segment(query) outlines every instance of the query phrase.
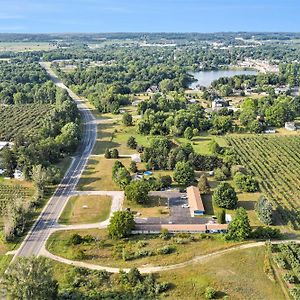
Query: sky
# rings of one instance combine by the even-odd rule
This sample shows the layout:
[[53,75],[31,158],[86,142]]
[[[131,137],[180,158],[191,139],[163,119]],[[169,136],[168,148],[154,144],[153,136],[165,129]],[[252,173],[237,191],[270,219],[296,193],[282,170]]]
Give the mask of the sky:
[[240,31],[286,31],[300,32],[300,20],[299,16],[300,6],[300,0],[0,0],[0,32],[41,33],[76,32],[217,32]]

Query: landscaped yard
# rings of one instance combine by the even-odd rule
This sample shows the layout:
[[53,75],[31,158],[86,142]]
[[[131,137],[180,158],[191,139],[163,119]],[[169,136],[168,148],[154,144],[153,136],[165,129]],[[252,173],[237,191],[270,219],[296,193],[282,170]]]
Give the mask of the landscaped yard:
[[[121,189],[118,186],[112,179],[112,168],[114,163],[116,159],[107,159],[103,157],[98,157],[94,156],[89,159],[88,163],[79,181],[77,188],[78,190],[89,191],[103,190],[104,191],[117,191]],[[118,160],[123,163],[125,167],[129,167],[131,160],[130,158],[119,158]]]
[[[123,240],[114,240],[110,239],[106,230],[91,229],[89,230],[82,230],[57,232],[52,235],[48,241],[47,246],[48,250],[55,254],[69,259],[78,260],[82,260],[90,263],[108,266],[121,267],[123,268],[128,267],[148,265],[166,265],[180,263],[191,259],[196,256],[202,255],[230,247],[238,243],[223,241],[219,235],[210,236],[203,234],[177,234],[166,240],[156,235],[135,235]],[[75,232],[82,236],[89,235],[93,236],[95,240],[91,242],[83,243],[79,245],[70,246],[70,238]],[[170,254],[158,254],[165,246],[170,248]]]
[[221,299],[227,295],[229,299],[238,299],[242,300],[251,299],[272,299],[281,300],[286,299],[278,283],[271,281],[263,271],[264,251],[263,247],[244,250],[240,250],[217,257],[200,264],[196,264],[192,266],[166,272],[159,273],[159,280],[169,282],[173,284],[173,289],[167,293],[166,299],[199,300],[205,299],[205,290],[209,285],[218,291],[217,299]]
[[68,225],[73,224],[86,224],[100,222],[108,219],[110,211],[111,203],[111,197],[98,195],[96,196],[75,196],[70,198],[62,214],[59,219],[59,223]]

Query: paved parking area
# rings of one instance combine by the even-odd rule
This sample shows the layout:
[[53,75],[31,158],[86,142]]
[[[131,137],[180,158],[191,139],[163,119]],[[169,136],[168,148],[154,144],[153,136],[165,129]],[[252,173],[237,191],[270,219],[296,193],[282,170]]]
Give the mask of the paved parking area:
[[164,198],[168,198],[168,202],[170,210],[170,217],[166,218],[158,218],[160,217],[142,219],[137,218],[136,220],[138,223],[157,224],[165,224],[169,223],[176,224],[203,224],[207,223],[212,218],[206,217],[201,217],[199,218],[191,217],[190,210],[189,208],[183,208],[182,205],[188,203],[187,199],[181,197],[187,194],[181,192],[173,190],[175,191],[157,191],[149,193],[154,196],[158,196]]

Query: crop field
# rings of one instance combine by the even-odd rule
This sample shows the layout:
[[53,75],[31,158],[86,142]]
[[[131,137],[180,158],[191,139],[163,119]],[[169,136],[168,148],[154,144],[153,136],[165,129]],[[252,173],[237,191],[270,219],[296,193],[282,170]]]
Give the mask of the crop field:
[[300,155],[299,151],[300,145],[300,136],[253,136],[249,137],[243,136],[239,137],[231,137],[227,138],[228,142],[234,149],[241,163],[259,179],[260,183],[260,187],[262,191],[269,200],[273,201],[281,218],[281,223],[286,223],[290,221],[295,228],[299,228],[300,220]]
[[4,106],[0,106],[0,118],[1,122],[0,131],[0,140],[11,141],[17,134],[22,133],[25,135],[27,135],[39,128],[40,128],[44,118],[51,108],[51,105],[43,104],[28,104],[24,105]]
[[5,208],[7,201],[9,201],[13,199],[14,197],[18,197],[27,198],[31,195],[32,191],[27,187],[20,185],[12,185],[4,184],[0,183],[0,215],[2,215],[3,211]]
[[286,284],[289,291],[293,299],[299,299],[300,295],[300,287],[299,283],[300,275],[300,247],[296,244],[292,242],[285,244],[273,245],[272,249],[273,255],[273,259],[275,263],[279,269],[279,272],[283,280]]

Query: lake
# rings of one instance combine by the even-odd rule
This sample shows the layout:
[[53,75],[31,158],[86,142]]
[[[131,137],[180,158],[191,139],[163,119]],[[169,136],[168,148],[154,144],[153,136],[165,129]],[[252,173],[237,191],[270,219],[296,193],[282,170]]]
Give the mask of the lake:
[[189,88],[195,89],[197,85],[208,87],[210,86],[213,81],[218,79],[222,77],[232,77],[236,75],[256,75],[258,72],[254,70],[220,70],[216,71],[208,71],[190,72],[190,74],[194,76],[194,77],[197,81],[194,82],[189,85]]

